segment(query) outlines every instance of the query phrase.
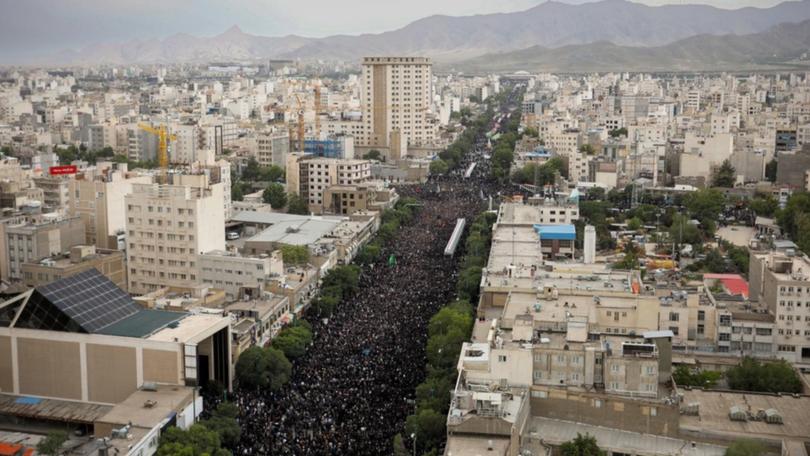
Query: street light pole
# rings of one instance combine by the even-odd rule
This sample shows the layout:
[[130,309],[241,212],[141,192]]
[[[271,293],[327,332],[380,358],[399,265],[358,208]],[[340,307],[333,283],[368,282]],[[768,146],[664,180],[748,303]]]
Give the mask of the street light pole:
[[416,433],[411,433],[411,435],[410,435],[413,441],[413,456],[416,456]]

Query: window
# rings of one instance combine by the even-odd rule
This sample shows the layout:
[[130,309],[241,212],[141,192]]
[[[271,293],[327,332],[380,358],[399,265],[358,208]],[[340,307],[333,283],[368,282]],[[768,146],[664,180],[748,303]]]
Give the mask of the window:
[[669,327],[669,330],[672,331],[673,335],[677,336],[679,333],[679,328],[677,327],[671,327],[673,326]]
[[706,334],[705,333],[705,326],[702,324],[698,324],[697,327],[697,334],[702,335]]
[[705,311],[701,310],[699,310],[698,313],[698,320],[700,321],[704,321],[705,319]]
[[507,356],[505,355],[499,355],[498,357],[498,361],[501,362],[506,362],[507,360]]
[[669,315],[669,321],[671,321],[675,322],[679,321],[679,314],[675,312],[670,312]]

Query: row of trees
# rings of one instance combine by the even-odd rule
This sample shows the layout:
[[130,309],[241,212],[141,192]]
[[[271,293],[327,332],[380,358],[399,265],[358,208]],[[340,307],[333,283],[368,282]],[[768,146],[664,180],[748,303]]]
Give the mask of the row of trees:
[[383,249],[383,245],[391,240],[400,226],[410,221],[413,217],[418,204],[415,199],[408,197],[399,200],[393,208],[385,210],[381,217],[381,226],[375,239],[367,244],[357,255],[356,261],[361,264],[368,264],[372,263],[378,259],[382,253]]
[[522,168],[515,171],[512,175],[512,182],[520,184],[529,184],[537,186],[541,186],[554,183],[556,174],[559,173],[564,177],[568,175],[565,161],[560,157],[553,157],[544,163],[540,164],[531,163],[527,164]]
[[520,137],[518,131],[520,124],[520,116],[514,115],[507,120],[504,126],[505,131],[498,139],[493,146],[492,155],[492,175],[503,182],[510,174],[511,166],[514,160],[514,154],[515,146]]
[[[802,382],[799,376],[789,363],[783,360],[763,362],[750,357],[745,357],[740,364],[729,369],[724,375],[730,389],[753,392],[790,393],[800,393],[802,389]],[[695,370],[682,365],[675,368],[673,375],[673,381],[680,386],[712,388],[724,377],[722,372],[707,370]]]
[[161,435],[159,448],[157,452],[157,456],[191,456],[198,455],[221,456],[230,456],[232,452],[228,449],[234,449],[241,436],[241,428],[237,420],[238,409],[233,403],[223,402],[218,405],[209,418],[191,426],[187,431],[176,427],[171,427]]
[[[456,379],[456,361],[464,341],[469,340],[474,322],[474,309],[471,303],[477,301],[482,268],[486,263],[490,247],[492,225],[496,219],[495,214],[485,212],[479,215],[471,225],[464,245],[465,253],[461,266],[462,270],[457,284],[459,299],[443,307],[431,319],[428,326],[427,357],[427,377],[416,389],[415,412],[406,419],[406,433],[415,435],[420,454],[437,454],[438,448],[445,437],[445,421]],[[394,441],[395,454],[407,454],[402,436],[397,434]]]
[[489,120],[493,114],[491,107],[473,120],[462,121],[466,128],[449,147],[438,154],[438,158],[431,162],[430,170],[431,174],[443,174],[452,169],[456,168],[461,161],[462,157],[468,153],[474,146],[476,138],[484,132]]
[[326,274],[321,283],[320,292],[319,296],[312,301],[310,311],[320,317],[327,317],[331,315],[343,299],[356,291],[359,283],[360,269],[358,265],[347,265],[335,267]]

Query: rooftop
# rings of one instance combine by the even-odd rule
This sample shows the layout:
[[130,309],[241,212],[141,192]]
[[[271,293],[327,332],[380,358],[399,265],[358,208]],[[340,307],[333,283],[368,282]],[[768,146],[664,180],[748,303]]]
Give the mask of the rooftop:
[[605,427],[540,417],[533,417],[529,425],[530,435],[534,438],[542,436],[543,442],[553,445],[560,445],[577,437],[577,433],[588,434],[595,437],[601,449],[621,453],[669,456],[674,455],[707,456],[721,456],[725,454],[725,447],[697,442],[694,447],[690,448],[691,441],[655,435],[638,433]]
[[[682,404],[699,403],[699,416],[680,415],[680,429],[693,432],[737,437],[742,436],[782,439],[789,438],[806,441],[810,441],[810,396],[801,396],[762,394],[719,391],[679,390],[683,395]],[[730,409],[735,406],[741,407],[755,415],[761,410],[775,409],[783,418],[783,424],[770,424],[764,421],[732,421],[729,417]]]
[[228,326],[231,318],[217,314],[200,313],[198,314],[191,314],[179,321],[177,325],[168,326],[150,335],[147,339],[155,341],[191,343],[199,342],[217,331]]
[[105,414],[97,420],[102,422],[123,425],[131,423],[135,426],[151,428],[160,423],[163,419],[170,418],[172,414],[181,409],[191,402],[194,388],[189,387],[170,385],[158,385],[155,392],[141,389],[134,392],[123,401],[115,405]]
[[113,406],[81,402],[60,400],[0,393],[0,414],[11,415],[39,420],[56,421],[91,424],[111,410]]

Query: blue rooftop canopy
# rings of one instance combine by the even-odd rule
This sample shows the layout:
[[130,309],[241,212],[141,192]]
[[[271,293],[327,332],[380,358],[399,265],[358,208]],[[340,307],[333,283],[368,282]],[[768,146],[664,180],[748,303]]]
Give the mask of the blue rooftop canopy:
[[547,225],[535,224],[534,228],[541,240],[576,240],[576,231],[575,226],[571,224],[555,225]]

